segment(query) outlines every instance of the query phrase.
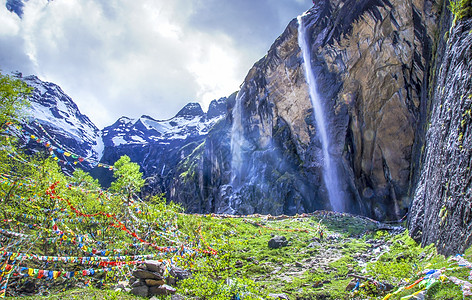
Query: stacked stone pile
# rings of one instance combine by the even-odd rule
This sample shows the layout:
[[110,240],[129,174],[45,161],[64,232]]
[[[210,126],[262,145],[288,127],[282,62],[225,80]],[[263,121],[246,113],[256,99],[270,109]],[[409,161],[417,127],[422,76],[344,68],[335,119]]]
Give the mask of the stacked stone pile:
[[175,285],[177,281],[188,278],[190,276],[189,272],[173,266],[169,271],[169,273],[166,277],[166,266],[161,262],[153,260],[147,260],[133,272],[132,277],[129,282],[132,294],[143,297],[150,297],[158,295],[171,295],[175,294],[176,290],[172,285]]

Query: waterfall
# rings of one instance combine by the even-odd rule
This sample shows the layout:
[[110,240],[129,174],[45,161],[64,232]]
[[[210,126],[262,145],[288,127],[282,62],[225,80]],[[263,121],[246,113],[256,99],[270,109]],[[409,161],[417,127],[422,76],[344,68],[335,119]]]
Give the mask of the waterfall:
[[[233,121],[231,131],[231,153],[232,157],[231,164],[231,180],[230,184],[233,188],[233,192],[240,184],[242,171],[243,161],[243,146],[245,142],[244,134],[244,130],[242,124],[242,98],[244,98],[244,91],[242,94],[238,93],[235,100],[235,104],[233,108],[232,113]],[[234,208],[235,195],[232,195],[229,199],[228,205],[231,213],[235,213],[236,211]]]
[[316,82],[311,63],[311,51],[306,34],[306,29],[303,25],[303,15],[298,16],[298,42],[302,52],[303,58],[306,81],[309,88],[309,95],[314,111],[316,122],[318,135],[322,146],[323,164],[323,178],[331,206],[334,211],[340,212],[344,211],[344,205],[343,194],[340,188],[339,179],[336,164],[329,150],[331,143],[328,131],[326,127],[326,115],[319,95],[317,89]]
[[242,102],[241,98],[245,97],[243,92],[242,96],[238,93],[235,100],[235,104],[232,113],[233,120],[231,132],[231,153],[232,157],[231,166],[231,183],[234,187],[235,184],[240,185],[235,181],[240,178],[243,161],[242,156],[242,149],[244,141],[244,133],[242,125]]

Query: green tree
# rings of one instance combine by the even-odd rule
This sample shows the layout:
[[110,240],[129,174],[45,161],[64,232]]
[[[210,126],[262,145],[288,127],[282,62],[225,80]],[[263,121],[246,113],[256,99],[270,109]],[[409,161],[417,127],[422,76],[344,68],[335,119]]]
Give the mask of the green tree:
[[122,194],[127,197],[128,204],[131,199],[132,195],[139,192],[144,185],[145,181],[142,177],[142,173],[140,171],[140,167],[137,163],[131,162],[130,158],[126,154],[119,159],[119,160],[115,162],[114,167],[114,177],[117,178],[111,185],[110,190],[113,192],[123,193]]
[[0,125],[2,130],[7,122],[18,123],[23,116],[23,109],[28,106],[29,102],[27,100],[28,96],[32,93],[32,88],[22,81],[9,75],[5,75],[0,72]]

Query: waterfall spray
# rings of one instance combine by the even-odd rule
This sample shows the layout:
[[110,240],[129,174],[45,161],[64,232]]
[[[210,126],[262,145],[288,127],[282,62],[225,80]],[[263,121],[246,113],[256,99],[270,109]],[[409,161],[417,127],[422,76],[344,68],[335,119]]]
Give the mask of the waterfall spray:
[[344,211],[344,203],[343,194],[340,188],[339,179],[335,162],[329,150],[331,143],[328,131],[326,127],[326,115],[319,95],[317,89],[316,82],[311,63],[311,50],[306,35],[306,29],[303,23],[303,15],[297,17],[298,23],[298,42],[302,52],[303,58],[306,81],[309,88],[309,95],[314,111],[316,122],[318,135],[322,146],[323,162],[323,177],[326,189],[328,193],[330,203],[333,210],[340,212]]

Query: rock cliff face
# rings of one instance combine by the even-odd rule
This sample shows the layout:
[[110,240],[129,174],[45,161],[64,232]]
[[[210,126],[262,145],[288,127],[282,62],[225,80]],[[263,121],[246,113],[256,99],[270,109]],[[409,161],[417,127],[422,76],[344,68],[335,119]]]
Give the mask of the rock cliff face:
[[[428,76],[433,37],[437,17],[436,6],[430,1],[345,0],[329,1],[321,0],[302,18],[307,27],[312,60],[318,91],[323,101],[332,142],[330,153],[338,158],[336,167],[340,175],[346,202],[344,210],[369,215],[380,219],[401,217],[410,205],[409,190],[410,184],[415,175],[422,135],[421,126],[426,117]],[[230,103],[228,116],[199,148],[200,152],[194,153],[175,180],[172,197],[184,203],[200,203],[192,206],[192,210],[223,211],[242,213],[295,213],[330,207],[322,176],[321,146],[303,69],[303,60],[298,43],[297,20],[293,20],[271,48],[266,56],[254,65],[244,81],[235,103]],[[230,137],[234,132],[235,116],[241,119],[237,149],[240,168],[235,169]],[[179,191],[191,191],[189,195],[179,195]],[[238,113],[234,112],[236,105],[240,105]]]
[[472,19],[459,21],[453,28],[448,17],[450,13],[446,12],[442,28],[436,62],[436,74],[431,85],[432,109],[423,158],[423,168],[411,209],[409,222],[410,234],[424,245],[435,243],[440,252],[447,255],[461,253],[472,244],[472,174],[471,170],[472,162],[472,113]]

